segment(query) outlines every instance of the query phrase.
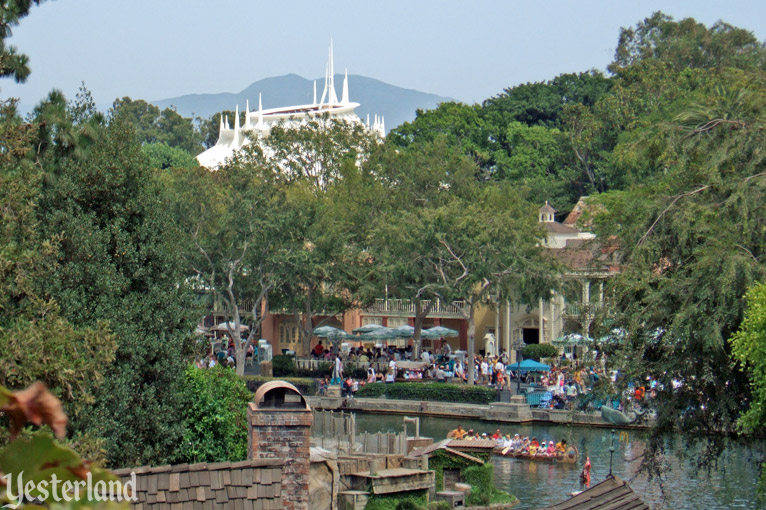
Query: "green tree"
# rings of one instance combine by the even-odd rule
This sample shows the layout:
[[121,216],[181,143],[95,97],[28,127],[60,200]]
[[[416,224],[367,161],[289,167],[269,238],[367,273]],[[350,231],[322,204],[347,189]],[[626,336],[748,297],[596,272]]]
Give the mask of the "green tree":
[[[369,214],[370,209],[358,209],[354,191],[362,185],[360,167],[378,142],[377,138],[364,130],[363,126],[331,119],[319,118],[297,128],[275,127],[262,143],[263,151],[256,146],[249,157],[270,169],[283,182],[286,197],[285,212],[289,217],[288,239],[281,254],[280,271],[274,291],[270,295],[270,302],[278,309],[286,310],[293,314],[298,324],[302,346],[307,350],[315,327],[359,303],[359,288],[367,284],[369,268],[368,256],[362,243],[363,233],[357,222]],[[319,315],[326,317],[316,325],[315,318]]]
[[182,149],[175,147],[171,147],[165,143],[159,142],[158,143],[144,144],[141,148],[141,152],[147,157],[149,164],[152,168],[162,169],[166,169],[174,167],[181,168],[189,168],[198,166],[197,160],[188,152]]
[[116,359],[108,368],[103,384],[95,391],[96,403],[84,410],[75,427],[80,431],[99,430],[107,442],[109,461],[114,465],[138,465],[150,462],[169,462],[177,456],[183,433],[183,424],[165,418],[180,409],[184,369],[188,363],[196,312],[190,291],[183,281],[183,262],[178,244],[182,239],[168,212],[170,208],[165,193],[146,165],[131,131],[114,121],[88,152],[87,158],[65,155],[57,159],[43,158],[42,165],[53,165],[57,178],[44,188],[38,210],[40,229],[44,236],[61,236],[56,255],[59,261],[47,283],[48,290],[71,323],[94,328],[104,320],[117,341]]
[[197,154],[203,150],[203,140],[202,135],[196,128],[194,121],[189,118],[184,118],[171,108],[161,110],[156,106],[141,100],[133,100],[128,96],[114,101],[113,105],[110,111],[110,118],[115,121],[132,125],[140,143],[145,144],[163,143],[171,147],[183,150],[193,155]]
[[[647,459],[656,460],[664,432],[682,429],[690,440],[710,439],[702,454],[716,454],[723,445],[723,434],[734,434],[743,403],[748,400],[749,389],[743,372],[731,363],[730,337],[739,329],[744,313],[744,296],[747,289],[766,276],[763,258],[766,235],[763,159],[760,149],[765,141],[762,127],[766,105],[766,90],[761,72],[730,70],[715,75],[693,95],[676,99],[665,112],[676,112],[675,117],[658,124],[642,123],[634,134],[646,142],[620,150],[622,165],[642,165],[647,158],[657,170],[622,192],[610,192],[598,198],[604,212],[597,218],[597,232],[604,238],[615,235],[624,265],[621,274],[611,280],[614,318],[630,333],[620,354],[611,358],[625,375],[623,384],[652,377],[661,385],[658,397],[649,403],[658,409],[655,431]],[[726,86],[747,91],[744,95],[724,92]]]
[[26,81],[30,73],[27,56],[18,52],[17,47],[10,45],[6,45],[5,39],[12,35],[12,28],[18,25],[21,19],[29,14],[29,11],[33,5],[38,5],[45,0],[16,0],[18,1],[4,3],[0,8],[0,78],[11,77],[18,83],[22,83]]
[[746,69],[763,69],[766,64],[766,50],[763,43],[759,42],[751,32],[720,21],[708,28],[690,17],[676,22],[672,17],[656,11],[648,18],[637,24],[635,28],[622,28],[620,34],[614,62],[608,67],[611,72],[618,73],[623,69],[643,60],[654,59],[668,63],[676,72],[688,68],[713,68],[734,67]]

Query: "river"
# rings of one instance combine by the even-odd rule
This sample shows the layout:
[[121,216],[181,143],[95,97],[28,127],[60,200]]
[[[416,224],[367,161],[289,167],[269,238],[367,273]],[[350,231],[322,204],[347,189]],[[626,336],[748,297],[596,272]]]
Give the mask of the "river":
[[[696,470],[688,460],[680,460],[680,449],[684,447],[681,441],[668,441],[666,461],[670,469],[664,477],[661,490],[658,481],[647,481],[646,476],[636,474],[645,443],[645,433],[640,431],[623,432],[617,429],[615,436],[612,470],[615,475],[629,482],[634,491],[655,510],[701,510],[758,509],[756,497],[757,473],[743,446],[732,443],[721,458],[716,469],[710,474]],[[536,462],[494,457],[496,486],[518,497],[522,503],[516,509],[528,509],[548,506],[565,500],[573,490],[579,490],[578,478],[586,455],[590,456],[592,467],[592,485],[604,480],[609,472],[611,433],[610,429],[539,424],[519,425],[482,421],[463,420],[459,421],[444,418],[420,417],[420,435],[440,440],[460,423],[467,430],[472,429],[491,434],[498,427],[501,431],[537,437],[541,441],[566,439],[580,451],[580,459],[576,465]],[[358,432],[402,431],[402,416],[359,413],[356,420]],[[414,425],[408,424],[408,435],[414,435]]]

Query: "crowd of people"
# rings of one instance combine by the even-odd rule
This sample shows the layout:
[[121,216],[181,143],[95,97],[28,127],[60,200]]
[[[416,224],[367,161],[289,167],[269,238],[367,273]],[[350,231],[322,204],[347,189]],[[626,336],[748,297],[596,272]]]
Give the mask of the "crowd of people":
[[495,442],[497,447],[518,453],[535,456],[554,456],[563,455],[567,449],[567,443],[566,439],[561,439],[558,443],[551,439],[540,442],[536,437],[522,436],[517,433],[512,436],[508,433],[504,434],[497,428],[493,434],[483,433],[480,434],[472,429],[464,430],[461,424],[449,433],[448,437],[453,439],[470,440],[490,440]]

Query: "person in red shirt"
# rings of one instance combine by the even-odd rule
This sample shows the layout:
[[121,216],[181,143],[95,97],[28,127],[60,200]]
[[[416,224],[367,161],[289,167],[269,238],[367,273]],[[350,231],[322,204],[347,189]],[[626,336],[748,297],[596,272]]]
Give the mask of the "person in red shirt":
[[319,341],[319,343],[315,346],[314,350],[314,354],[317,358],[321,358],[323,356],[324,352],[324,348],[321,341]]
[[494,440],[497,440],[501,438],[502,436],[500,429],[496,429],[496,430],[492,436],[490,437]]

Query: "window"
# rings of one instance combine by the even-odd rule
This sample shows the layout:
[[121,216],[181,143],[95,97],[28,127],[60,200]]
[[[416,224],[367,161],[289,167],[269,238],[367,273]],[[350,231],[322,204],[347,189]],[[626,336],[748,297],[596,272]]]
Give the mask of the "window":
[[299,340],[299,331],[297,323],[293,321],[289,321],[280,323],[279,328],[279,341],[281,345],[290,344],[297,344]]
[[382,325],[382,318],[378,317],[363,317],[362,320],[362,325],[365,326],[373,324],[378,325]]
[[389,318],[388,321],[388,327],[391,328],[396,328],[400,326],[403,326],[408,324],[408,322],[407,318],[401,317],[397,317],[393,318]]

